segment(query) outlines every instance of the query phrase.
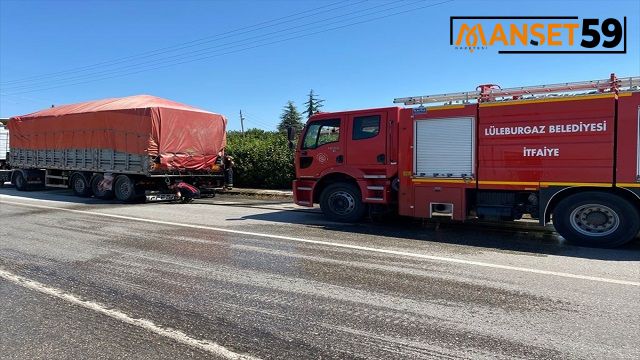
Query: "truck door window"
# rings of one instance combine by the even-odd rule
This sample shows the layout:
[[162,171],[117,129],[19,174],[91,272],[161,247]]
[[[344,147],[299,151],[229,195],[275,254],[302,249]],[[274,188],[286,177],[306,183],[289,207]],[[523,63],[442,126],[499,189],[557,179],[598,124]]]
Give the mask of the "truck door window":
[[372,138],[378,135],[380,131],[380,115],[374,115],[372,116],[362,116],[354,118],[354,122],[352,138],[354,140],[358,140]]
[[331,119],[329,120],[324,120],[316,121],[308,125],[303,144],[303,149],[314,149],[322,145],[339,141],[340,129],[340,119]]

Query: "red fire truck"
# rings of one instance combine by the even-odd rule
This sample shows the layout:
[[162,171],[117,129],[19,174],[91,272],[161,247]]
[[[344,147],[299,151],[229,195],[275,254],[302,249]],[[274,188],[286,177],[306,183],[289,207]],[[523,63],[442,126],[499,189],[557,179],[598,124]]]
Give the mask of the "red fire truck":
[[568,241],[585,245],[604,247],[618,246],[633,240],[640,229],[640,77],[617,78],[612,74],[610,79],[504,89],[494,85],[481,85],[475,91],[394,99],[394,103],[419,106],[406,108],[392,107],[317,114],[309,120],[299,140],[296,152],[296,179],[293,183],[295,203],[306,207],[318,203],[327,218],[338,221],[357,222],[368,212],[396,211],[400,215],[419,218],[447,218],[457,221],[472,219],[511,221],[527,216],[538,220],[543,225],[552,221],[557,231]]

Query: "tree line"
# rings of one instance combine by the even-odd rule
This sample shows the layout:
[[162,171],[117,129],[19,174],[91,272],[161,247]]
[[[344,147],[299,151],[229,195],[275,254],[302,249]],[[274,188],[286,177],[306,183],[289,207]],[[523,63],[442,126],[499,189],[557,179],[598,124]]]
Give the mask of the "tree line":
[[293,101],[288,101],[284,108],[276,131],[266,131],[258,129],[250,129],[242,133],[238,131],[228,131],[226,153],[233,157],[235,164],[234,169],[234,185],[239,187],[250,188],[279,189],[289,189],[295,176],[294,157],[294,152],[289,149],[286,133],[288,127],[292,127],[298,135],[304,126],[303,116],[308,119],[314,114],[318,113],[323,106],[324,100],[320,99],[314,91],[310,90],[302,113],[298,110]]
[[308,119],[314,114],[318,113],[323,106],[324,100],[318,98],[317,94],[311,89],[308,95],[308,99],[304,104],[304,110],[303,115],[299,112],[293,101],[289,100],[283,109],[282,115],[280,117],[280,122],[277,128],[279,132],[286,132],[289,127],[293,128],[297,134],[304,126],[302,119],[304,113]]

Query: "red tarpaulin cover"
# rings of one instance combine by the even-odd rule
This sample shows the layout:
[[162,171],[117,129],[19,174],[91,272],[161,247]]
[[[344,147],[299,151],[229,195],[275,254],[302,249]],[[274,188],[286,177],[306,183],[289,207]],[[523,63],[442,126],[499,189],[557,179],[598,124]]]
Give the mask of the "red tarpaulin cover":
[[226,146],[226,118],[220,115],[168,100],[148,95],[137,95],[128,97],[107,99],[60,106],[21,116],[12,117],[9,123],[11,148],[39,150],[82,149],[112,149],[116,151],[139,154],[147,154],[153,157],[159,156],[162,167],[171,169],[202,170],[210,169],[215,162],[219,152]]

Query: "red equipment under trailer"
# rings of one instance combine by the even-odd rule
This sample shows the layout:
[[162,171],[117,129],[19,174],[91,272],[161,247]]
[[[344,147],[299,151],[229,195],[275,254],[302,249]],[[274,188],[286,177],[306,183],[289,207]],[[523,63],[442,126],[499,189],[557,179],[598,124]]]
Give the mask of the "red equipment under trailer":
[[552,221],[556,229],[565,239],[578,244],[603,247],[616,247],[633,240],[640,230],[640,76],[620,79],[611,74],[610,79],[506,89],[493,85],[481,85],[475,91],[394,99],[395,103],[420,106],[412,108],[393,107],[317,114],[309,120],[299,141],[296,153],[296,179],[293,184],[295,203],[306,207],[319,203],[325,215],[332,220],[354,222],[362,218],[367,211],[395,211],[401,215],[419,218],[447,218],[459,221],[475,218],[504,221],[517,220],[526,215],[539,220],[542,225]]

